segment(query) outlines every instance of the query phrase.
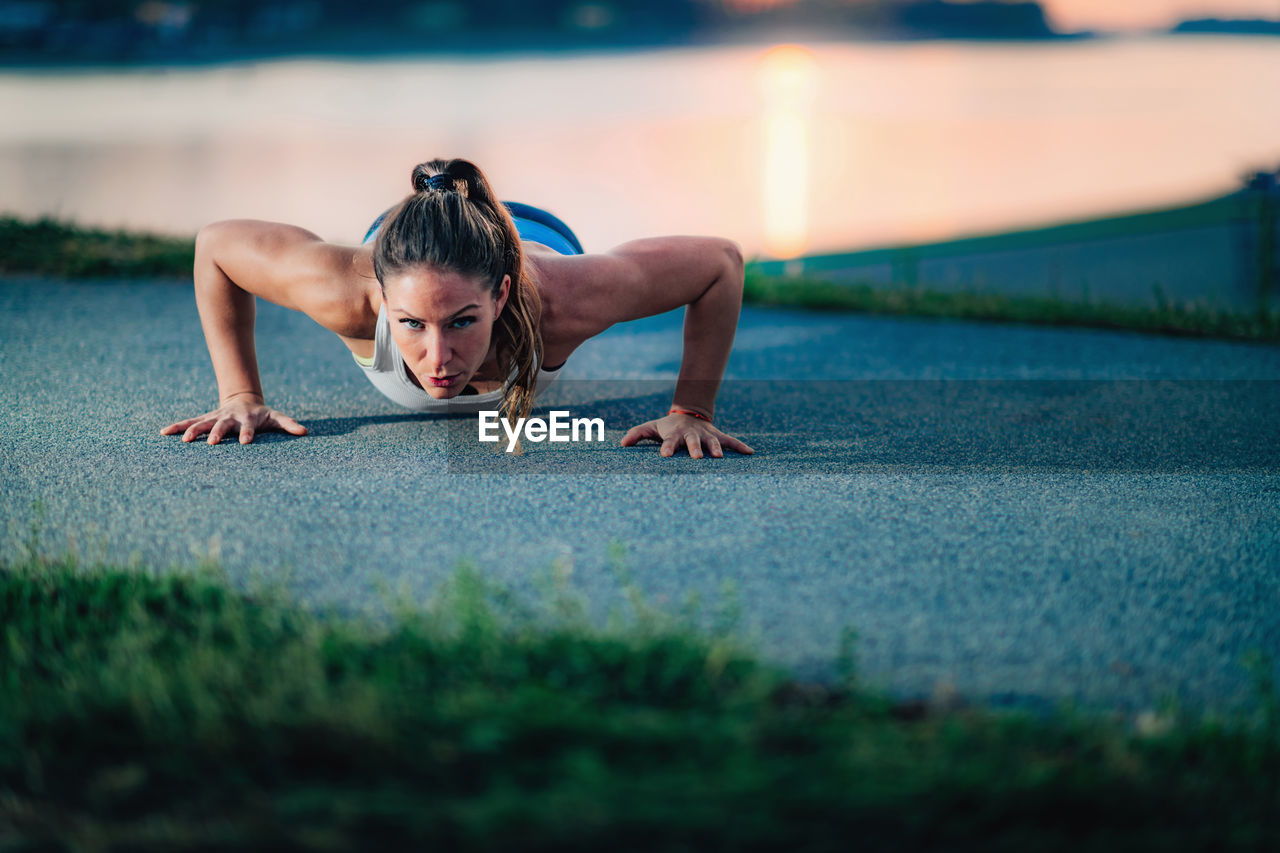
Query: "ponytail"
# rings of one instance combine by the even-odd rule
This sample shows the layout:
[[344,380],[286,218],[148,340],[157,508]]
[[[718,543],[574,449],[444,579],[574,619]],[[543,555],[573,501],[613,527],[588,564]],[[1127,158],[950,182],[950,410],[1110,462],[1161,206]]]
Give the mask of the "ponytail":
[[497,362],[502,375],[509,378],[503,388],[502,415],[514,423],[517,418],[527,418],[532,409],[538,367],[544,356],[540,325],[542,309],[540,295],[525,273],[520,238],[511,215],[496,197],[481,169],[465,159],[437,159],[415,166],[411,179],[414,194],[405,199],[390,215],[379,231],[373,254],[374,272],[385,289],[385,277],[414,266],[425,265],[489,281],[496,299],[504,276],[511,276],[509,297],[493,328]]

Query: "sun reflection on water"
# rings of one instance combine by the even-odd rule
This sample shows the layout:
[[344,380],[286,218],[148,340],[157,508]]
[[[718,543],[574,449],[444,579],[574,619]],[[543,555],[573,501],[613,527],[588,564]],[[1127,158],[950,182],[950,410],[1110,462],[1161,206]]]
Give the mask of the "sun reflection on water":
[[819,85],[819,65],[811,52],[796,45],[781,45],[770,49],[763,55],[757,68],[756,82],[763,104],[764,154],[760,181],[766,250],[775,257],[790,258],[801,254],[809,243],[809,226],[810,138],[813,108]]

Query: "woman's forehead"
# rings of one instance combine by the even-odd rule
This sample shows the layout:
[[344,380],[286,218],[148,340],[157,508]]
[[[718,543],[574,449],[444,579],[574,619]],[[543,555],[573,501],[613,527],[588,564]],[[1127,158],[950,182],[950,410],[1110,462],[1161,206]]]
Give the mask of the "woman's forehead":
[[389,312],[400,308],[410,313],[427,310],[443,311],[451,313],[466,305],[491,299],[491,289],[487,283],[478,278],[453,272],[418,268],[386,277],[385,294]]

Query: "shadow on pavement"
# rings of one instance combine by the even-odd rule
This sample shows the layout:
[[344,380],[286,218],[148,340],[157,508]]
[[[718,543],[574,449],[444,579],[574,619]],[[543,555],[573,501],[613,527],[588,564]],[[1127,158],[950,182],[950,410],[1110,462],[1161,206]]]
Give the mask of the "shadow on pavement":
[[[760,463],[797,473],[818,472],[848,473],[861,464],[964,466],[995,469],[1016,466],[1045,466],[1074,470],[1152,472],[1235,470],[1280,467],[1280,381],[1024,381],[894,381],[730,382],[721,387],[716,425],[754,446],[756,465],[734,470],[759,472]],[[601,418],[609,431],[623,431],[661,414],[671,404],[672,382],[569,382],[534,413],[545,418],[549,409],[567,410],[573,418]],[[594,459],[601,473],[618,473],[611,460],[620,452],[634,456],[634,448],[617,448],[616,441],[603,443],[525,444],[530,451],[521,467],[545,471],[559,466],[590,474]],[[474,418],[457,418],[448,424],[450,456],[465,468],[515,470],[478,443]]]

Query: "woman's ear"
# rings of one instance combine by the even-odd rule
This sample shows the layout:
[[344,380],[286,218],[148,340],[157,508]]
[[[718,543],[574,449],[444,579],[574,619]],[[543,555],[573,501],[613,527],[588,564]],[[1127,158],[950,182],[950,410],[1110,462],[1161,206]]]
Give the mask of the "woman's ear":
[[494,317],[495,321],[500,316],[509,296],[510,292],[511,279],[509,274],[504,276],[496,300],[496,311]]

